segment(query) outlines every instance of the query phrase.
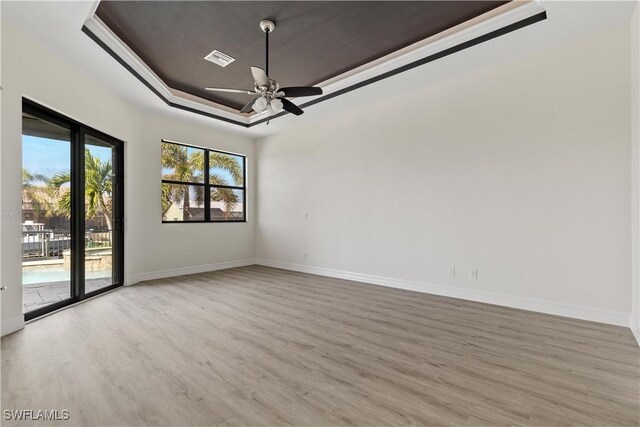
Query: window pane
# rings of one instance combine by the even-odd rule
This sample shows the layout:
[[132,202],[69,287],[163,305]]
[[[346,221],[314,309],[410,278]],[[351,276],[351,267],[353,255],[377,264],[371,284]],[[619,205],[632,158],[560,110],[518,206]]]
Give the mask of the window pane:
[[237,190],[225,188],[211,188],[211,220],[244,221],[244,190]]
[[85,293],[89,293],[111,285],[115,283],[113,264],[113,223],[114,219],[113,206],[113,169],[115,150],[111,145],[87,133],[85,141],[85,157],[84,161],[85,183]]
[[244,186],[244,158],[240,156],[216,152],[209,152],[209,174],[210,184],[215,185],[219,185],[236,186],[240,187]]
[[170,184],[162,183],[162,219],[165,221],[204,221],[204,186]]
[[163,142],[161,155],[162,163],[162,178],[166,180],[170,180],[188,182],[204,182],[204,150],[170,143]]
[[22,265],[23,304],[22,312],[26,313],[71,298],[71,228],[70,224],[71,210],[71,133],[69,128],[58,126],[24,113],[22,121]]

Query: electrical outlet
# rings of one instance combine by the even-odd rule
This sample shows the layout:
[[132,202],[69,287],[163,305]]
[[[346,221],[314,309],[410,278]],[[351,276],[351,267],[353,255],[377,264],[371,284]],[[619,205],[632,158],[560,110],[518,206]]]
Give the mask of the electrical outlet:
[[455,277],[455,267],[451,267],[449,270],[449,276],[454,277]]
[[308,253],[306,252],[303,253],[303,258],[306,260],[308,257]]
[[305,212],[304,216],[305,220],[308,220],[308,212]]
[[189,255],[188,253],[184,253],[184,259],[185,263],[188,262]]
[[478,270],[476,269],[470,269],[469,272],[469,278],[476,280],[478,279]]

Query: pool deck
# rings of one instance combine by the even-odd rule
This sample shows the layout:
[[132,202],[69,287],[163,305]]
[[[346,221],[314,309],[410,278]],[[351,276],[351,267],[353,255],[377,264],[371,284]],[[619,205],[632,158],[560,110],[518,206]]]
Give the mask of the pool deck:
[[[23,285],[23,313],[31,311],[51,304],[60,301],[70,298],[70,281],[56,281],[58,282],[39,283]],[[111,285],[111,278],[100,278],[96,279],[87,279],[85,286],[86,293]]]

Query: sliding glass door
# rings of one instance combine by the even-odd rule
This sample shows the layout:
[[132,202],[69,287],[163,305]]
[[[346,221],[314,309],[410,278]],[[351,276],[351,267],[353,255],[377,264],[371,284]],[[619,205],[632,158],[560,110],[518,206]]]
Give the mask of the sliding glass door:
[[23,155],[22,186],[22,255],[23,311],[26,321],[123,284],[123,171],[122,142],[25,99],[23,103],[23,121],[22,144]]
[[23,112],[22,148],[23,152],[22,183],[22,262],[23,312],[27,313],[41,310],[51,305],[70,300],[73,296],[70,271],[72,233],[71,226],[71,212],[65,211],[64,207],[72,198],[70,182],[71,162],[71,128],[68,124],[51,119],[46,120],[35,115]]

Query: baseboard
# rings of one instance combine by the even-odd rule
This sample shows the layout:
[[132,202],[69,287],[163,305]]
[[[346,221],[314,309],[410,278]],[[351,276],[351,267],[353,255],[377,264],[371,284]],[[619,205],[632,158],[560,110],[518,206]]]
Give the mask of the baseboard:
[[157,271],[139,274],[131,276],[125,279],[125,286],[126,286],[145,281],[171,277],[187,275],[239,267],[256,264],[255,259],[244,259],[242,260],[236,260],[203,265],[184,267]]
[[25,327],[24,316],[22,315],[6,320],[3,320],[1,326],[0,335],[3,336],[7,335],[21,329]]
[[463,288],[386,277],[331,269],[264,259],[257,259],[256,264],[271,267],[355,281],[420,292],[503,306],[554,315],[620,326],[629,327],[631,314],[627,313],[606,310],[590,307],[560,303],[551,301],[480,291],[475,289]]
[[[621,326],[629,327],[640,345],[640,328],[630,324],[630,315],[627,313],[610,311],[589,307],[565,304],[544,300],[520,297],[479,291],[474,289],[462,288],[434,284],[345,271],[264,259],[245,259],[218,263],[163,270],[130,276],[125,282],[125,286],[144,281],[200,273],[252,265],[254,264],[294,271],[396,288],[486,303],[543,313]],[[9,334],[23,328],[25,324],[23,316],[19,316],[2,322],[1,329],[1,336]]]

